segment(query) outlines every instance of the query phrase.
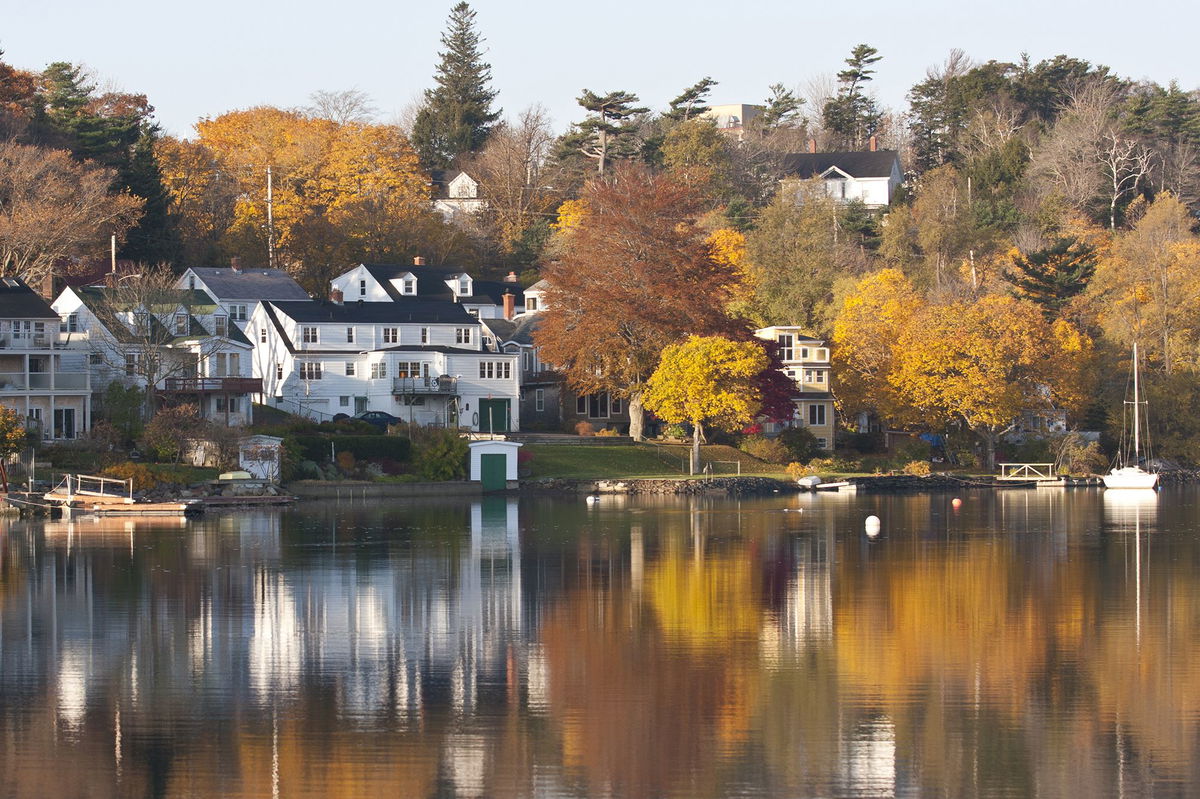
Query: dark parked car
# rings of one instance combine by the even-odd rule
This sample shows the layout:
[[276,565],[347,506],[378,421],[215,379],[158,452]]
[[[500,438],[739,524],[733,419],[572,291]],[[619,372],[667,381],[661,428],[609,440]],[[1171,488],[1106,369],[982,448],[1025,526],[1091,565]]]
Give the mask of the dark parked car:
[[357,420],[364,421],[377,427],[381,430],[387,431],[388,426],[400,423],[401,419],[386,412],[380,411],[367,411],[352,417]]

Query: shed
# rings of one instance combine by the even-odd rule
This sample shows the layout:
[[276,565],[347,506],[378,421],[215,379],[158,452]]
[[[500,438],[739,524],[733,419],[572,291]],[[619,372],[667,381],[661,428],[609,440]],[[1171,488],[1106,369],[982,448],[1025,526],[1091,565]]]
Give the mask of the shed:
[[254,479],[278,482],[280,478],[280,468],[283,438],[265,435],[253,435],[242,438],[239,443],[239,465],[241,469],[251,474]]
[[473,441],[469,445],[470,454],[469,458],[470,462],[469,476],[471,481],[481,482],[483,491],[493,491],[516,487],[518,478],[518,453],[521,443],[503,440]]

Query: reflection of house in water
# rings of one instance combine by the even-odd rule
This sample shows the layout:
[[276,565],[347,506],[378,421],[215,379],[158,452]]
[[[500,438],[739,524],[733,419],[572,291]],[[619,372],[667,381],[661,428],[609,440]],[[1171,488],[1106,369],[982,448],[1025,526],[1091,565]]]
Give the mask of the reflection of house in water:
[[804,651],[810,647],[829,645],[833,635],[832,567],[835,557],[836,539],[832,530],[786,539],[787,555],[780,567],[786,570],[785,582],[774,601],[776,612],[765,617],[760,639],[767,663],[776,662],[782,657]]

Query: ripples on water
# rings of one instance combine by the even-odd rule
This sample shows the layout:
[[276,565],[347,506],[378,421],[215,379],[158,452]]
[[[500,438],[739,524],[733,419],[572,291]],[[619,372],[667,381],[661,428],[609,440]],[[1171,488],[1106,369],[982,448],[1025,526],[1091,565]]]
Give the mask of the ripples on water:
[[[288,512],[217,515],[198,521],[0,522],[0,796],[792,797],[1187,796],[1200,792],[1197,716],[1200,706],[1200,602],[1195,489],[1142,497],[1043,489],[969,495],[957,511],[947,495],[911,497],[813,495],[746,501],[607,498],[594,507],[573,499],[488,499],[483,502],[300,506]],[[862,520],[871,512],[883,518],[883,533],[873,541],[862,534]]]

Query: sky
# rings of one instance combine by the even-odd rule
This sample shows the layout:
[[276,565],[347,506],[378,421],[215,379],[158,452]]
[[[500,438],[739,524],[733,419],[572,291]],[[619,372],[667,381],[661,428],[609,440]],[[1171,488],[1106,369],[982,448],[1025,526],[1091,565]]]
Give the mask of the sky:
[[[1147,0],[1137,3],[1012,0],[982,4],[969,0],[908,0],[904,2],[811,2],[607,0],[604,4],[539,0],[472,0],[501,107],[511,116],[536,103],[546,108],[559,132],[583,116],[575,101],[582,89],[633,91],[651,108],[661,109],[684,88],[709,75],[719,82],[710,96],[710,103],[761,103],[773,82],[797,89],[801,97],[814,78],[832,77],[855,44],[868,43],[881,52],[873,88],[881,104],[902,111],[907,90],[956,47],[977,61],[1016,61],[1024,51],[1035,61],[1061,53],[1109,66],[1122,77],[1179,83],[1185,90],[1200,88],[1200,59],[1193,57],[1199,7],[1178,1]],[[140,0],[0,0],[0,47],[8,64],[36,71],[57,60],[86,64],[105,87],[148,95],[160,125],[170,134],[191,138],[196,120],[255,105],[304,106],[313,91],[357,89],[371,96],[381,122],[396,121],[431,84],[442,32],[453,0],[345,0],[329,1],[211,0],[202,4]]]

